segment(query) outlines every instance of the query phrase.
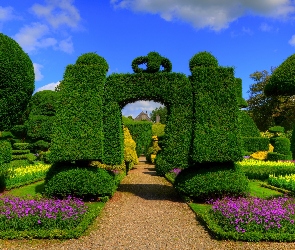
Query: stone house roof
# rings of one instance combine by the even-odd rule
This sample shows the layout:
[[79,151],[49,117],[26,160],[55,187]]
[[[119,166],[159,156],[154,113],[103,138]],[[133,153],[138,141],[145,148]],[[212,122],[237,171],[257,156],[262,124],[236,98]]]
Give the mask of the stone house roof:
[[151,120],[148,115],[146,110],[146,113],[142,111],[134,120],[140,121],[144,120],[151,121]]

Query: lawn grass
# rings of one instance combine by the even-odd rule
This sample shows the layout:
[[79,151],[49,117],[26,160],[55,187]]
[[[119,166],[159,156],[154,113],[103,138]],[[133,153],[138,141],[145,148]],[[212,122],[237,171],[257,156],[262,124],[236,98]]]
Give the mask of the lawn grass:
[[17,188],[15,188],[9,191],[5,192],[5,196],[6,195],[10,194],[9,195],[18,197],[31,196],[41,195],[42,192],[44,188],[44,180],[36,182],[35,183],[24,186]]
[[284,194],[278,191],[274,190],[261,186],[263,183],[259,181],[250,181],[249,183],[250,191],[250,195],[256,197],[266,199],[270,199],[268,198],[275,197],[284,196]]

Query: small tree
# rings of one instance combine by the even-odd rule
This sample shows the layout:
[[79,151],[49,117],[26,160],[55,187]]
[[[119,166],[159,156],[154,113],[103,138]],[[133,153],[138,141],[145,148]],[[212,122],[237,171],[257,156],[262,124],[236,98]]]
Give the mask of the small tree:
[[167,120],[167,107],[163,106],[164,107],[159,107],[155,109],[150,113],[150,117],[153,122],[156,122],[156,116],[159,115],[160,117],[160,123],[165,124],[166,124]]

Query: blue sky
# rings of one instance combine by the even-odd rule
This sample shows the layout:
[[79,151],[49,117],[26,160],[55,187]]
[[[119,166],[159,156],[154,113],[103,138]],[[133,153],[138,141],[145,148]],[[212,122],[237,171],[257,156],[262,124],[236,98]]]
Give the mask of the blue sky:
[[[273,66],[279,66],[286,58],[295,53],[295,1],[283,0],[86,0],[1,0],[0,5],[0,31],[16,40],[29,55],[35,67],[35,90],[53,89],[63,77],[65,67],[69,64],[74,64],[76,60],[82,53],[95,52],[106,59],[110,68],[109,73],[132,73],[131,63],[134,58],[147,55],[149,51],[156,51],[171,61],[173,71],[190,75],[188,64],[191,57],[198,52],[205,51],[211,52],[217,59],[221,66],[231,66],[235,68],[235,76],[243,79],[243,97],[247,100],[249,87],[253,82],[248,76],[255,71],[268,70]],[[150,111],[160,105],[152,102],[140,101],[128,105],[122,111],[123,115],[136,117],[141,111]]]

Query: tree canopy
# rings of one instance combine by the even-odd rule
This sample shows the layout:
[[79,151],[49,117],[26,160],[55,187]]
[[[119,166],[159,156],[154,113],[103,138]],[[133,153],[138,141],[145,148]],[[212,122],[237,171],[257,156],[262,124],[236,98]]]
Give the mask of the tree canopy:
[[163,106],[164,107],[159,107],[155,109],[150,113],[150,117],[153,122],[156,122],[156,116],[159,115],[160,117],[160,123],[165,124],[166,124],[167,116],[167,107]]
[[286,131],[291,130],[295,122],[295,96],[267,96],[265,93],[265,87],[269,82],[272,74],[277,70],[273,67],[269,73],[267,70],[257,71],[251,74],[250,78],[255,81],[250,87],[249,93],[250,93],[249,99],[247,101],[249,105],[247,109],[250,115],[253,119],[260,131],[265,131],[269,128],[276,125],[284,127]]

